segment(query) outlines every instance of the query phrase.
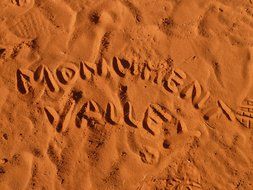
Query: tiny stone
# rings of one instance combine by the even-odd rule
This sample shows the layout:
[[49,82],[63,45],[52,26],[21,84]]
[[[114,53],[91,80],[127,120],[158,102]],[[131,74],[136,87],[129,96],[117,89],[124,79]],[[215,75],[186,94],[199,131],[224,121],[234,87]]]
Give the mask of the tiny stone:
[[163,145],[164,148],[167,149],[170,147],[170,144],[168,140],[164,140]]
[[5,132],[3,135],[3,138],[6,140],[8,140],[8,136]]

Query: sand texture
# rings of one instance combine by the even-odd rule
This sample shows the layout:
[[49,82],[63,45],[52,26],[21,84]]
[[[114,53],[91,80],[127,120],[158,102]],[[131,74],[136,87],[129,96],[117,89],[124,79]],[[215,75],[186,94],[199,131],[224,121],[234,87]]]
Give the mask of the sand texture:
[[0,190],[175,190],[253,190],[253,0],[0,0]]

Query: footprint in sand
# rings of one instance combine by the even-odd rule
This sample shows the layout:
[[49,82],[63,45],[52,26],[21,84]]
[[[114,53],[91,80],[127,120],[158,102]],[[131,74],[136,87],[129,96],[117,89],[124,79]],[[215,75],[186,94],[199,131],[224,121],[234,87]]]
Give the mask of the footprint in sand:
[[239,122],[244,126],[248,128],[252,128],[253,126],[253,99],[245,99],[242,104],[238,109],[236,113],[236,117]]

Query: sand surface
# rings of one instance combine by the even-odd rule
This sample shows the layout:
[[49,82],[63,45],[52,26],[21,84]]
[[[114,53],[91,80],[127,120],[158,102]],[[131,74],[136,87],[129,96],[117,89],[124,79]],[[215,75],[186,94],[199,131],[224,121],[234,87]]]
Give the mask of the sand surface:
[[170,190],[203,189],[216,190],[253,189],[253,0],[0,0],[0,190],[62,190]]

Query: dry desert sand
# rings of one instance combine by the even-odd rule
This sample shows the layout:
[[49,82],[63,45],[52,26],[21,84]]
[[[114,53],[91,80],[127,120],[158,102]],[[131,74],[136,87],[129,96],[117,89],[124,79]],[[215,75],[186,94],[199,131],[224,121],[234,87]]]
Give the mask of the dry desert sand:
[[253,189],[253,0],[0,0],[0,171],[0,190],[38,190],[136,190],[203,189],[216,190]]

